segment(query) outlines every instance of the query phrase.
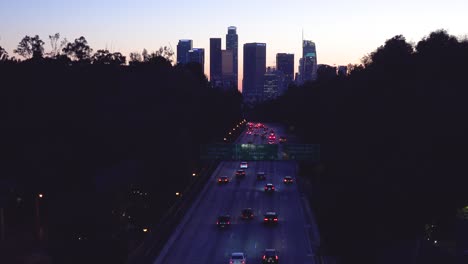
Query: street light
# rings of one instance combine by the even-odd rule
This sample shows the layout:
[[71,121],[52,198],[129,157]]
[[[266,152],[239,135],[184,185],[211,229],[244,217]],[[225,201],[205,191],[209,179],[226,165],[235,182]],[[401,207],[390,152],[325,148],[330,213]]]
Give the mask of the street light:
[[196,175],[196,173],[193,173],[192,176],[195,177]]
[[38,196],[39,198],[43,198],[43,194],[41,193],[39,193]]
[[224,141],[227,141],[227,138],[224,138]]
[[147,233],[149,230],[147,228],[143,228],[143,230],[141,230],[145,233]]
[[179,196],[182,195],[178,192],[174,193],[177,195],[175,196]]

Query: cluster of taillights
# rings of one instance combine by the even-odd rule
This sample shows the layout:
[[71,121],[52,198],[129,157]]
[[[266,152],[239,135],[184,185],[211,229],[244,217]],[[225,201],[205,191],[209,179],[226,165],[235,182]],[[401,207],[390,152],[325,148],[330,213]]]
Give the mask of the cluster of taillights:
[[[233,264],[234,263],[233,260],[230,260],[230,264]],[[245,261],[243,260],[242,259],[241,264],[245,264]]]
[[[221,223],[223,224],[228,224],[229,226],[230,222],[229,220],[227,223]],[[219,225],[220,223],[221,222],[217,221],[216,224]]]
[[[265,223],[266,222],[270,221],[272,220],[268,218],[264,218]],[[274,218],[273,221],[276,222],[279,220],[276,218]]]
[[225,180],[221,179],[218,179],[218,182],[223,182],[221,181],[228,182],[228,179],[223,179]]
[[[264,261],[266,259],[266,255],[264,255],[263,258]],[[278,260],[278,256],[275,256],[275,259]]]
[[[273,190],[275,190],[275,187],[273,186],[270,188]],[[266,190],[268,190],[268,187],[263,188]]]

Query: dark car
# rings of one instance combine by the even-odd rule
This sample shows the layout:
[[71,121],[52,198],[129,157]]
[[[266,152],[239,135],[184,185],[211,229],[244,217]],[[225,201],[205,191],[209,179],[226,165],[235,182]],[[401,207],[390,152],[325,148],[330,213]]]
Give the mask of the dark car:
[[265,192],[274,192],[275,190],[275,188],[273,184],[271,183],[267,183],[264,188]]
[[237,178],[238,177],[245,177],[246,175],[245,170],[238,169],[240,170],[237,170],[235,174]]
[[218,179],[218,183],[220,184],[227,183],[229,182],[229,178],[226,176],[220,176]]
[[254,213],[252,208],[245,208],[241,211],[241,215],[242,219],[252,219],[254,217]]
[[258,172],[257,175],[257,180],[265,180],[266,179],[265,172]]
[[283,180],[284,183],[287,184],[292,184],[294,181],[292,177],[290,176],[285,176]]
[[276,212],[266,212],[264,216],[264,223],[267,224],[274,224],[278,223],[278,216]]
[[277,253],[275,249],[265,249],[262,259],[262,264],[272,263],[274,264],[278,264],[279,262],[278,254]]
[[282,136],[279,138],[279,143],[285,143],[287,141],[286,137]]
[[230,215],[220,215],[222,216],[218,216],[217,223],[216,223],[218,227],[222,228],[227,227],[229,227],[231,223],[230,222],[231,218]]

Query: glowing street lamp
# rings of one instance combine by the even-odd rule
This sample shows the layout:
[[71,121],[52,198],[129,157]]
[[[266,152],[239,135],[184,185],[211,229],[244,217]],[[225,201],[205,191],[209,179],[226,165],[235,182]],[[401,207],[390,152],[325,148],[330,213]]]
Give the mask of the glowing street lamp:
[[39,198],[43,198],[44,195],[41,193],[39,193],[38,196]]
[[192,176],[195,177],[196,175],[196,173],[193,173]]
[[146,233],[149,231],[147,228],[143,228],[142,230],[145,234]]
[[174,193],[177,195],[175,196],[179,196],[182,195],[178,192]]

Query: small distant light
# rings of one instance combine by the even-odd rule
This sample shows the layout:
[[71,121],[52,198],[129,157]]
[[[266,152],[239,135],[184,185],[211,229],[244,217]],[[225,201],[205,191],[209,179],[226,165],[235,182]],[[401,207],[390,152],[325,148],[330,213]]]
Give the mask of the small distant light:
[[194,173],[191,175],[195,177],[196,175],[196,173]]
[[43,198],[44,195],[41,193],[39,194],[38,195],[39,198]]
[[227,138],[224,138],[224,141],[227,141]]
[[231,132],[229,132],[229,135],[231,135]]
[[439,242],[436,240],[434,240],[434,244],[437,244]]
[[175,196],[180,196],[180,193],[178,192],[174,193],[177,195]]
[[147,228],[143,228],[143,232],[145,232],[145,233],[149,231]]

